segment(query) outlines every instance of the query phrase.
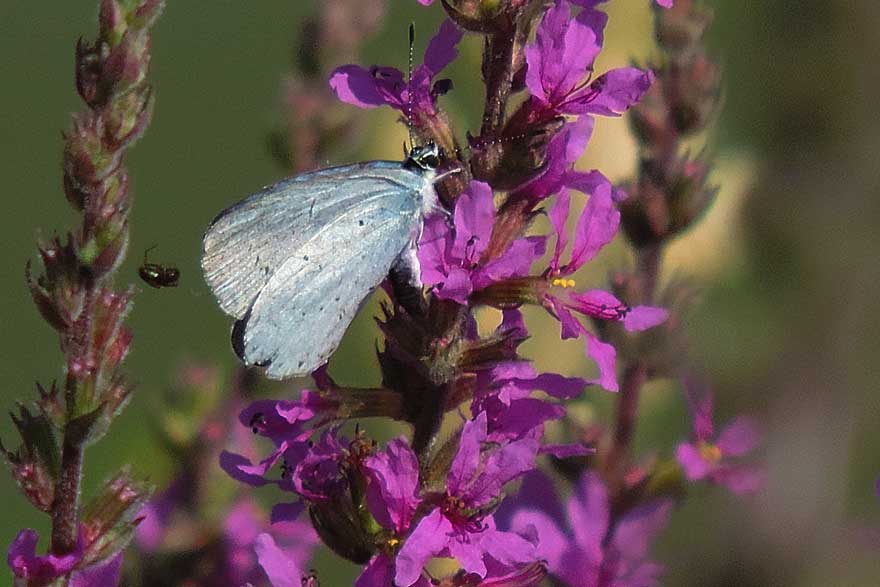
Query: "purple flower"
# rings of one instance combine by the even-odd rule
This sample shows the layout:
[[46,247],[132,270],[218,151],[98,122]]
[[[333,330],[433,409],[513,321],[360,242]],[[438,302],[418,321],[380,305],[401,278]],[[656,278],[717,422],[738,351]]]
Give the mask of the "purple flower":
[[432,39],[426,50],[423,63],[414,69],[410,80],[405,80],[403,72],[391,67],[373,66],[368,69],[355,65],[346,65],[338,68],[331,74],[330,85],[340,100],[361,108],[373,108],[378,106],[387,105],[404,113],[409,119],[418,118],[418,114],[432,115],[436,113],[435,102],[437,96],[443,92],[443,87],[432,83],[434,79],[457,55],[457,45],[463,34],[451,20],[446,20]]
[[287,466],[293,468],[290,478],[293,488],[296,493],[312,502],[326,501],[342,493],[347,486],[348,482],[340,466],[342,462],[348,455],[348,447],[349,443],[344,437],[338,438],[339,427],[333,427],[324,431],[318,441],[309,447],[305,455],[294,466],[288,459]]
[[433,288],[438,298],[467,304],[471,294],[499,281],[527,275],[532,264],[544,254],[545,237],[529,237],[518,239],[500,256],[488,262],[482,262],[481,257],[489,244],[496,213],[492,189],[488,184],[473,180],[457,200],[454,213],[454,227],[450,227],[445,217],[441,215],[432,216],[425,223],[419,244],[418,253],[422,282]]
[[[656,0],[656,3],[661,6],[665,8],[669,8],[673,7],[674,1],[675,0]],[[421,3],[422,0],[420,0]]]
[[[368,478],[367,495],[367,504],[370,512],[379,524],[393,533],[385,545],[369,562],[355,583],[355,587],[392,587],[395,573],[394,549],[409,529],[417,508],[421,501],[418,495],[419,481],[419,468],[418,459],[404,439],[400,438],[389,442],[385,451],[377,453],[364,460],[364,468]],[[419,587],[426,587],[430,584],[423,578],[418,581]]]
[[456,558],[466,572],[485,577],[487,573],[487,561],[493,560],[503,565],[535,562],[534,545],[515,533],[497,531],[492,516],[485,512],[499,496],[504,485],[534,467],[538,445],[534,439],[524,439],[486,451],[481,450],[487,438],[487,417],[481,413],[473,420],[466,423],[461,433],[458,452],[450,468],[445,494],[434,496],[434,506],[420,521],[406,540],[396,559],[395,583],[400,587],[408,587],[418,580],[426,563],[435,556]]
[[84,569],[74,571],[69,582],[69,587],[112,587],[118,585],[120,581],[123,558],[123,552],[118,553],[106,559]]
[[385,450],[377,453],[365,459],[364,464],[369,480],[367,491],[367,503],[371,513],[382,526],[399,534],[405,533],[409,527],[421,500],[418,496],[419,480],[419,464],[416,456],[404,438],[398,438],[389,442]]
[[28,580],[27,584],[31,587],[45,585],[57,578],[70,572],[83,559],[83,543],[81,534],[77,549],[70,553],[58,556],[51,554],[37,556],[36,551],[38,540],[38,533],[31,529],[25,529],[20,531],[9,547],[7,559],[10,568],[16,577]]
[[[524,479],[521,498],[515,507],[499,512],[499,518],[510,519],[511,529],[524,535],[537,538],[538,557],[547,561],[549,571],[563,584],[573,587],[649,587],[656,584],[662,568],[647,559],[650,543],[658,532],[665,526],[672,504],[670,500],[661,500],[636,506],[615,521],[610,537],[611,512],[607,489],[597,474],[590,472],[583,474],[566,506],[564,514],[552,491],[552,482],[539,472],[533,472]],[[570,532],[559,526],[559,520],[567,518]]]
[[324,401],[320,395],[303,390],[300,399],[296,401],[261,400],[253,403],[241,412],[239,421],[255,433],[270,439],[277,448],[256,465],[248,457],[224,451],[220,455],[220,467],[238,481],[254,486],[260,486],[272,483],[279,484],[280,480],[268,478],[266,473],[282,458],[291,463],[299,462],[309,450],[309,440],[318,428],[329,420],[327,413],[332,413],[333,406]]
[[[553,373],[538,374],[529,362],[519,359],[516,354],[516,346],[528,336],[519,310],[505,309],[501,323],[493,334],[493,339],[509,341],[509,360],[496,360],[487,364],[473,367],[471,373],[475,374],[471,411],[477,413],[484,412],[487,417],[487,441],[502,444],[528,437],[541,440],[545,422],[561,418],[565,413],[564,407],[559,404],[530,396],[536,391],[541,391],[558,400],[572,399],[580,395],[589,383],[582,378],[568,377]],[[585,447],[579,445],[569,448],[554,447],[553,455],[558,450],[575,451],[581,454],[587,452]],[[541,447],[540,452],[546,452],[545,447]]]
[[80,567],[83,561],[84,549],[83,537],[81,533],[77,549],[69,554],[58,556],[50,554],[37,556],[36,551],[38,540],[37,532],[29,528],[20,531],[9,547],[7,561],[15,577],[24,581],[15,583],[32,587],[42,587],[48,585],[58,578],[70,574],[69,586],[74,587],[113,587],[119,584],[121,569],[122,553],[118,552],[103,560]]
[[576,281],[568,277],[578,270],[612,240],[618,230],[620,214],[615,206],[612,185],[601,179],[592,186],[585,185],[587,178],[581,178],[580,189],[591,190],[591,195],[577,223],[568,262],[563,265],[561,258],[568,245],[566,226],[570,210],[570,192],[563,188],[548,215],[556,234],[556,243],[547,273],[547,283],[542,295],[542,305],[561,322],[561,338],[585,337],[587,354],[598,364],[600,372],[598,383],[610,391],[618,391],[615,371],[616,352],[612,346],[601,341],[573,316],[573,312],[592,318],[622,322],[627,331],[636,331],[650,328],[666,320],[668,313],[665,309],[646,306],[631,308],[611,294],[600,290],[576,291]]
[[638,101],[654,80],[652,71],[628,67],[611,70],[591,81],[594,60],[601,50],[607,16],[594,8],[595,2],[587,2],[585,8],[572,18],[570,3],[565,0],[557,0],[556,4],[545,13],[537,31],[535,41],[526,46],[525,55],[527,63],[526,84],[531,95],[528,107],[532,118],[542,119],[563,114],[596,114],[608,116],[619,116]]
[[698,394],[696,384],[688,381],[685,385],[693,420],[693,441],[679,444],[676,450],[676,457],[689,481],[707,479],[712,482],[726,487],[735,494],[747,494],[760,488],[763,483],[763,470],[756,465],[740,462],[736,460],[754,450],[759,440],[759,435],[753,423],[746,417],[738,417],[720,431],[716,438],[713,421],[713,397],[711,393]]
[[[580,116],[572,122],[568,122],[551,140],[547,148],[546,163],[540,175],[515,190],[516,197],[525,197],[534,201],[543,199],[556,194],[572,180],[586,174],[572,170],[575,164],[584,152],[590,140],[594,124],[594,118],[587,116]],[[604,178],[600,172],[592,170],[589,174]]]
[[257,536],[254,543],[254,550],[258,561],[273,587],[301,587],[303,578],[308,574],[303,572],[301,564],[277,545],[273,537],[267,533],[262,533]]
[[301,568],[307,564],[318,542],[318,537],[309,523],[296,520],[280,521],[269,525],[264,512],[250,499],[243,499],[234,504],[223,523],[223,535],[226,547],[224,584],[239,585],[249,582],[260,585],[261,574],[258,569],[258,563],[268,572],[259,557],[259,544],[268,540],[260,536],[267,536],[274,548],[297,568]]

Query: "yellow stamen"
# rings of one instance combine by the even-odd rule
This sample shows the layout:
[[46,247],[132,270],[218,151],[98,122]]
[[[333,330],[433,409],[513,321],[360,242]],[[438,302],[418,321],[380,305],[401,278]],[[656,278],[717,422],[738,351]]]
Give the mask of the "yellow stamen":
[[708,462],[714,464],[720,461],[722,457],[722,453],[719,447],[713,444],[703,442],[699,442],[699,451],[702,458]]
[[558,286],[564,288],[571,288],[575,287],[576,283],[574,279],[555,278],[550,282],[554,286]]

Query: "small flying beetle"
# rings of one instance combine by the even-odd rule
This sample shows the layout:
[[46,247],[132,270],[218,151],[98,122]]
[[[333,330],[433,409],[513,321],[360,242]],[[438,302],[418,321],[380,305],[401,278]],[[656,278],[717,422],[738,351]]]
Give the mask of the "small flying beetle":
[[176,287],[178,284],[180,273],[179,269],[173,266],[166,266],[156,263],[148,262],[148,253],[157,247],[157,244],[145,250],[143,263],[138,270],[139,275],[143,281],[154,288],[171,287]]

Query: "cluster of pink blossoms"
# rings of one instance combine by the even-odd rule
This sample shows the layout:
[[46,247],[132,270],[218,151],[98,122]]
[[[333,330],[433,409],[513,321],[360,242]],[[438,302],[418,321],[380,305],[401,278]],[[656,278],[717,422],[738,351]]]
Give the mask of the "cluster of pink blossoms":
[[[521,199],[546,212],[553,229],[551,235],[519,236],[488,256],[499,217],[491,184],[473,179],[457,197],[451,213],[427,218],[418,246],[420,279],[433,298],[465,308],[464,339],[474,348],[494,348],[492,358],[461,366],[455,388],[466,387],[470,408],[438,472],[407,438],[396,438],[381,449],[359,429],[352,438],[340,433],[341,392],[323,370],[315,374],[320,392],[303,391],[299,401],[258,401],[242,412],[240,423],[272,441],[275,450],[256,462],[243,455],[224,453],[220,463],[231,476],[251,486],[276,485],[293,498],[274,507],[272,521],[293,520],[306,510],[323,541],[338,554],[364,566],[356,587],[426,587],[430,584],[536,586],[548,572],[565,585],[635,587],[655,584],[662,568],[648,559],[649,544],[665,523],[673,502],[667,498],[648,499],[611,524],[609,492],[599,474],[585,471],[567,505],[568,525],[547,479],[538,470],[539,456],[580,457],[592,451],[579,442],[554,446],[544,441],[544,425],[565,415],[564,401],[575,398],[593,384],[617,392],[616,349],[588,328],[589,321],[619,322],[630,333],[662,325],[669,312],[653,306],[630,306],[609,291],[577,288],[571,277],[617,235],[620,219],[618,204],[627,196],[598,171],[575,170],[575,164],[588,145],[594,116],[620,116],[639,100],[653,82],[653,72],[627,66],[593,77],[593,62],[601,49],[606,18],[595,0],[557,0],[544,14],[525,50],[527,99],[516,115],[521,124],[536,124],[569,116],[546,147],[546,160],[536,174],[508,193],[510,200]],[[436,78],[455,57],[463,31],[449,19],[430,42],[423,60],[408,80],[401,71],[390,67],[346,65],[334,71],[329,82],[340,100],[362,108],[389,106],[412,118],[424,120],[440,115],[437,101],[452,85]],[[526,303],[538,304],[559,321],[561,338],[581,338],[600,375],[593,381],[537,371],[516,350],[529,334],[518,307]],[[751,472],[723,463],[728,456],[741,456],[754,446],[755,433],[738,422],[714,445],[705,404],[695,413],[696,439],[679,447],[678,458],[689,479],[710,479],[739,491],[756,486]],[[266,536],[259,540],[260,561],[276,587],[293,584],[306,573]],[[503,309],[503,320],[494,333],[481,338],[471,310],[484,303]],[[432,558],[454,558],[462,570],[444,579],[433,578],[426,569]],[[569,219],[575,191],[589,198],[577,219]],[[521,492],[505,499],[510,482],[523,478]],[[550,262],[541,262],[552,244]]]

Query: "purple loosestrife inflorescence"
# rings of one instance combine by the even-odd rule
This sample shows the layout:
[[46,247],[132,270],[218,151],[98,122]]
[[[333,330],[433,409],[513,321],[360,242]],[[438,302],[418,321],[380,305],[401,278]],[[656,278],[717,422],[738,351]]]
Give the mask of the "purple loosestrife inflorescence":
[[757,465],[736,460],[753,451],[759,442],[759,435],[755,426],[747,417],[738,417],[716,434],[713,419],[713,395],[707,391],[701,395],[693,382],[685,382],[686,393],[693,420],[693,441],[680,443],[676,450],[676,457],[689,481],[695,481],[705,479],[725,487],[738,495],[756,491],[763,484],[763,470]]
[[500,497],[503,486],[533,468],[538,446],[537,441],[532,439],[518,440],[484,451],[482,446],[487,438],[487,420],[485,414],[479,414],[474,420],[466,422],[461,432],[458,451],[450,467],[445,491],[425,498],[432,507],[414,528],[398,554],[396,561],[395,583],[401,587],[408,587],[418,580],[426,563],[435,556],[453,557],[460,563],[465,571],[485,577],[489,558],[504,565],[535,562],[534,545],[515,534],[496,530],[489,508]]
[[126,253],[129,241],[129,217],[132,204],[124,155],[149,126],[154,96],[147,79],[150,62],[150,30],[165,5],[161,0],[118,1],[101,0],[98,18],[99,31],[95,43],[78,41],[75,54],[75,87],[86,108],[73,116],[72,127],[63,134],[63,189],[68,202],[80,216],[80,222],[63,237],[57,236],[38,246],[43,270],[35,277],[28,262],[25,275],[35,304],[46,322],[57,331],[64,362],[62,382],[47,389],[40,386],[36,414],[23,406],[14,421],[23,441],[18,451],[2,451],[22,491],[36,508],[52,516],[52,528],[48,555],[36,556],[37,534],[24,529],[10,547],[8,560],[17,584],[33,587],[50,583],[81,586],[117,584],[122,550],[127,546],[137,522],[135,516],[150,492],[147,487],[133,481],[126,470],[113,475],[84,507],[80,503],[84,448],[102,437],[129,399],[132,387],[123,374],[122,363],[129,351],[133,336],[123,322],[131,307],[133,290],[114,291],[112,280]]
[[[607,19],[596,0],[485,3],[466,0],[443,0],[447,16],[409,80],[398,68],[343,65],[330,74],[330,86],[340,100],[363,109],[386,105],[400,112],[419,140],[441,146],[441,167],[459,171],[437,184],[443,210],[425,219],[418,241],[418,276],[395,266],[386,281],[379,326],[385,342],[377,352],[382,378],[378,388],[342,387],[330,378],[326,366],[313,373],[317,391],[303,390],[297,400],[256,400],[239,414],[240,425],[273,444],[262,456],[250,448],[223,452],[219,464],[232,477],[249,486],[274,485],[288,495],[272,508],[272,522],[292,522],[305,512],[321,540],[338,555],[361,566],[356,587],[465,586],[529,587],[539,585],[549,571],[559,583],[590,587],[642,587],[656,584],[661,568],[648,559],[649,545],[667,521],[673,501],[663,496],[683,494],[683,475],[662,476],[658,458],[637,466],[628,452],[637,417],[639,388],[650,378],[673,373],[676,366],[653,357],[671,355],[660,338],[676,326],[675,314],[654,304],[662,243],[673,232],[634,238],[646,211],[644,182],[620,189],[598,170],[578,170],[576,164],[589,143],[596,115],[617,117],[631,111],[646,159],[656,154],[657,122],[664,103],[653,87],[669,77],[663,68],[620,67],[594,77],[594,62],[602,47]],[[487,93],[478,137],[467,135],[470,151],[458,149],[459,134],[442,105],[453,84],[437,77],[455,59],[464,31],[484,36],[482,77]],[[530,333],[520,308],[538,305],[560,323],[560,338],[580,338],[599,371],[595,380],[539,372],[519,349]],[[566,422],[566,403],[597,387],[620,392],[612,428],[551,443],[544,437],[548,422]],[[615,278],[609,290],[579,285],[574,276],[617,236],[622,226],[634,247],[635,269]],[[270,534],[255,537],[257,557],[274,587],[293,585],[304,578],[303,561],[290,558]],[[567,505],[570,523],[562,523],[562,508],[548,499],[549,481],[536,472],[544,454],[577,485]],[[345,421],[380,416],[409,424],[412,433],[381,446],[358,424],[353,434],[343,434]],[[706,181],[707,166],[684,165],[677,153],[656,163],[686,170],[694,186]],[[512,503],[511,486],[523,476],[526,495],[539,483],[544,493],[541,503]],[[482,333],[475,311],[484,305],[501,309],[501,322],[492,332]],[[459,570],[436,578],[427,570],[433,558],[453,558]],[[659,26],[669,18],[688,18],[690,7],[679,3],[669,11],[656,11]],[[546,213],[552,230],[547,235],[530,233],[533,218]],[[443,419],[463,422],[451,435],[440,434]],[[576,194],[585,196],[584,208],[574,217]]]
[[[531,473],[524,482],[522,493],[526,496],[511,510],[502,513],[512,530],[537,539],[539,557],[547,562],[549,573],[565,585],[571,587],[650,587],[656,584],[663,568],[647,559],[651,541],[666,524],[672,505],[671,500],[665,499],[650,501],[633,508],[618,518],[612,527],[611,507],[608,492],[601,478],[594,473],[586,473],[579,479],[574,493],[565,505],[565,516],[550,488],[553,482],[538,473]],[[560,526],[560,520],[568,519],[568,531]]]

